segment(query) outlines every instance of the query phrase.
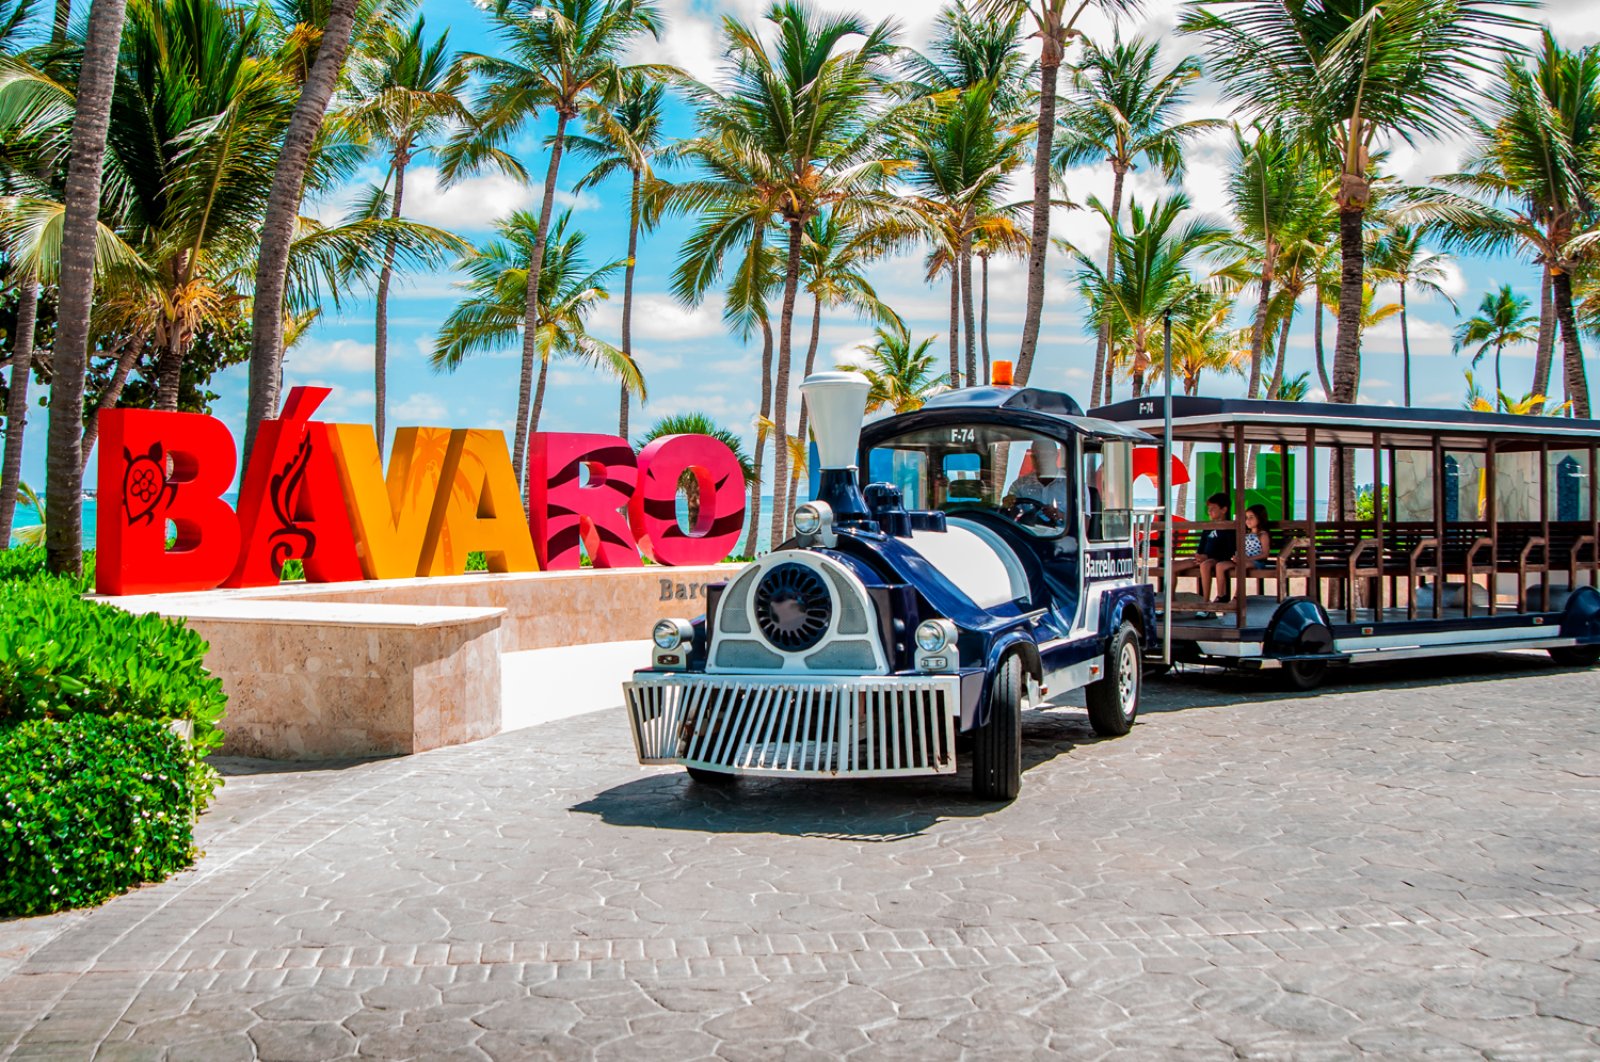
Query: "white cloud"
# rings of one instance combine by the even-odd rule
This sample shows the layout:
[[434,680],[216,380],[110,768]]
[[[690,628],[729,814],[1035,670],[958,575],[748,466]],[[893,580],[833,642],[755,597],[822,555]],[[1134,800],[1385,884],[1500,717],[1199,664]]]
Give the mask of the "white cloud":
[[[633,337],[667,342],[707,338],[726,335],[726,326],[722,319],[722,299],[718,297],[708,298],[698,306],[687,307],[670,295],[641,293],[635,295],[632,318]],[[591,330],[603,334],[616,335],[620,333],[622,306],[618,296],[599,307],[593,315]]]
[[343,338],[330,340],[313,337],[303,340],[287,352],[284,360],[285,370],[296,374],[309,373],[371,372],[374,367],[375,348],[373,343]]
[[404,207],[405,214],[416,220],[457,231],[479,231],[491,229],[495,223],[513,211],[530,207],[537,201],[534,187],[506,175],[494,173],[465,178],[448,187],[441,186],[438,170],[434,167],[419,167],[408,174]]
[[557,188],[553,196],[553,201],[558,207],[580,212],[599,209],[602,204],[596,196],[587,190],[574,192]]
[[400,402],[392,406],[389,416],[393,421],[429,425],[437,425],[445,423],[449,415],[448,405],[435,395],[419,392],[410,395]]

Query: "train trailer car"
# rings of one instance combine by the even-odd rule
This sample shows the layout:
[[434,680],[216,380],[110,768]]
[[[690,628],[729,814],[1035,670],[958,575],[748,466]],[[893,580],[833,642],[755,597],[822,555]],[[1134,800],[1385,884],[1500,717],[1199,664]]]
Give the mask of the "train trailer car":
[[1596,475],[1600,421],[1449,410],[1185,397],[1171,398],[1169,434],[1167,399],[1146,396],[1095,410],[1096,417],[1165,434],[1193,478],[1188,495],[1210,518],[1158,528],[1157,536],[1173,545],[1160,556],[1164,631],[1173,661],[1280,670],[1292,687],[1313,688],[1335,665],[1513,649],[1543,649],[1564,666],[1589,666],[1600,660],[1600,511]]
[[1146,656],[1157,644],[1157,614],[1148,565],[1153,515],[1132,506],[1133,448],[1154,442],[1143,430],[1087,416],[1068,395],[1033,388],[981,387],[941,394],[915,412],[883,419],[861,430],[869,385],[858,373],[820,373],[803,382],[821,468],[818,498],[793,512],[795,536],[707,593],[705,617],[662,620],[653,631],[653,663],[625,684],[626,709],[641,763],[683,765],[698,782],[723,785],[742,775],[827,778],[938,775],[957,771],[957,748],[970,738],[973,792],[986,799],[1013,799],[1021,782],[1021,712],[1047,694],[1085,686],[1091,724],[1102,735],[1125,735],[1137,715]]

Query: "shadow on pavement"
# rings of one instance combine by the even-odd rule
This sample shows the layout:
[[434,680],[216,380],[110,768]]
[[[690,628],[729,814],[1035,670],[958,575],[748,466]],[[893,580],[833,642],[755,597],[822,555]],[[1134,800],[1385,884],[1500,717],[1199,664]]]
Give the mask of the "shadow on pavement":
[[[945,776],[852,780],[742,778],[728,788],[697,784],[683,771],[653,774],[606,790],[572,807],[573,811],[598,816],[606,825],[721,833],[768,833],[859,842],[888,842],[918,836],[942,820],[981,817],[1006,805],[973,798],[965,744],[958,748],[959,774]],[[1023,727],[1023,766],[1024,772],[1101,740],[1091,730],[1084,715],[1067,710],[1025,712]]]

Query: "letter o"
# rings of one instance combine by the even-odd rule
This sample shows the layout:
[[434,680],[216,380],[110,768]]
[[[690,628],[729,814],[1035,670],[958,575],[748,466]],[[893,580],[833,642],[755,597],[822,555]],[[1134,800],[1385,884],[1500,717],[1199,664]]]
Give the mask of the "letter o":
[[[673,435],[655,439],[639,455],[639,485],[628,506],[629,524],[643,552],[658,564],[673,566],[717,563],[726,558],[736,544],[743,529],[746,505],[744,477],[736,457],[726,444],[706,435]],[[692,473],[699,497],[699,510],[693,527],[685,533],[677,518],[678,483],[685,473]]]

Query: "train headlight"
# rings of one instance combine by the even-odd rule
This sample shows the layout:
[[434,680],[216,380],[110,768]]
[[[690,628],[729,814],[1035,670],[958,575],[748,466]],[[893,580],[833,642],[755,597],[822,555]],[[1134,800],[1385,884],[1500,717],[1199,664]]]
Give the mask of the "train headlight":
[[915,632],[915,638],[918,648],[925,653],[937,653],[949,647],[955,639],[954,626],[948,620],[929,620],[920,624]]
[[686,642],[692,639],[692,625],[686,620],[668,618],[658,622],[653,629],[652,640],[659,649],[666,651],[676,650]]
[[832,515],[831,508],[826,503],[813,501],[798,507],[793,514],[793,523],[796,534],[804,536],[815,536],[823,533],[830,524]]

